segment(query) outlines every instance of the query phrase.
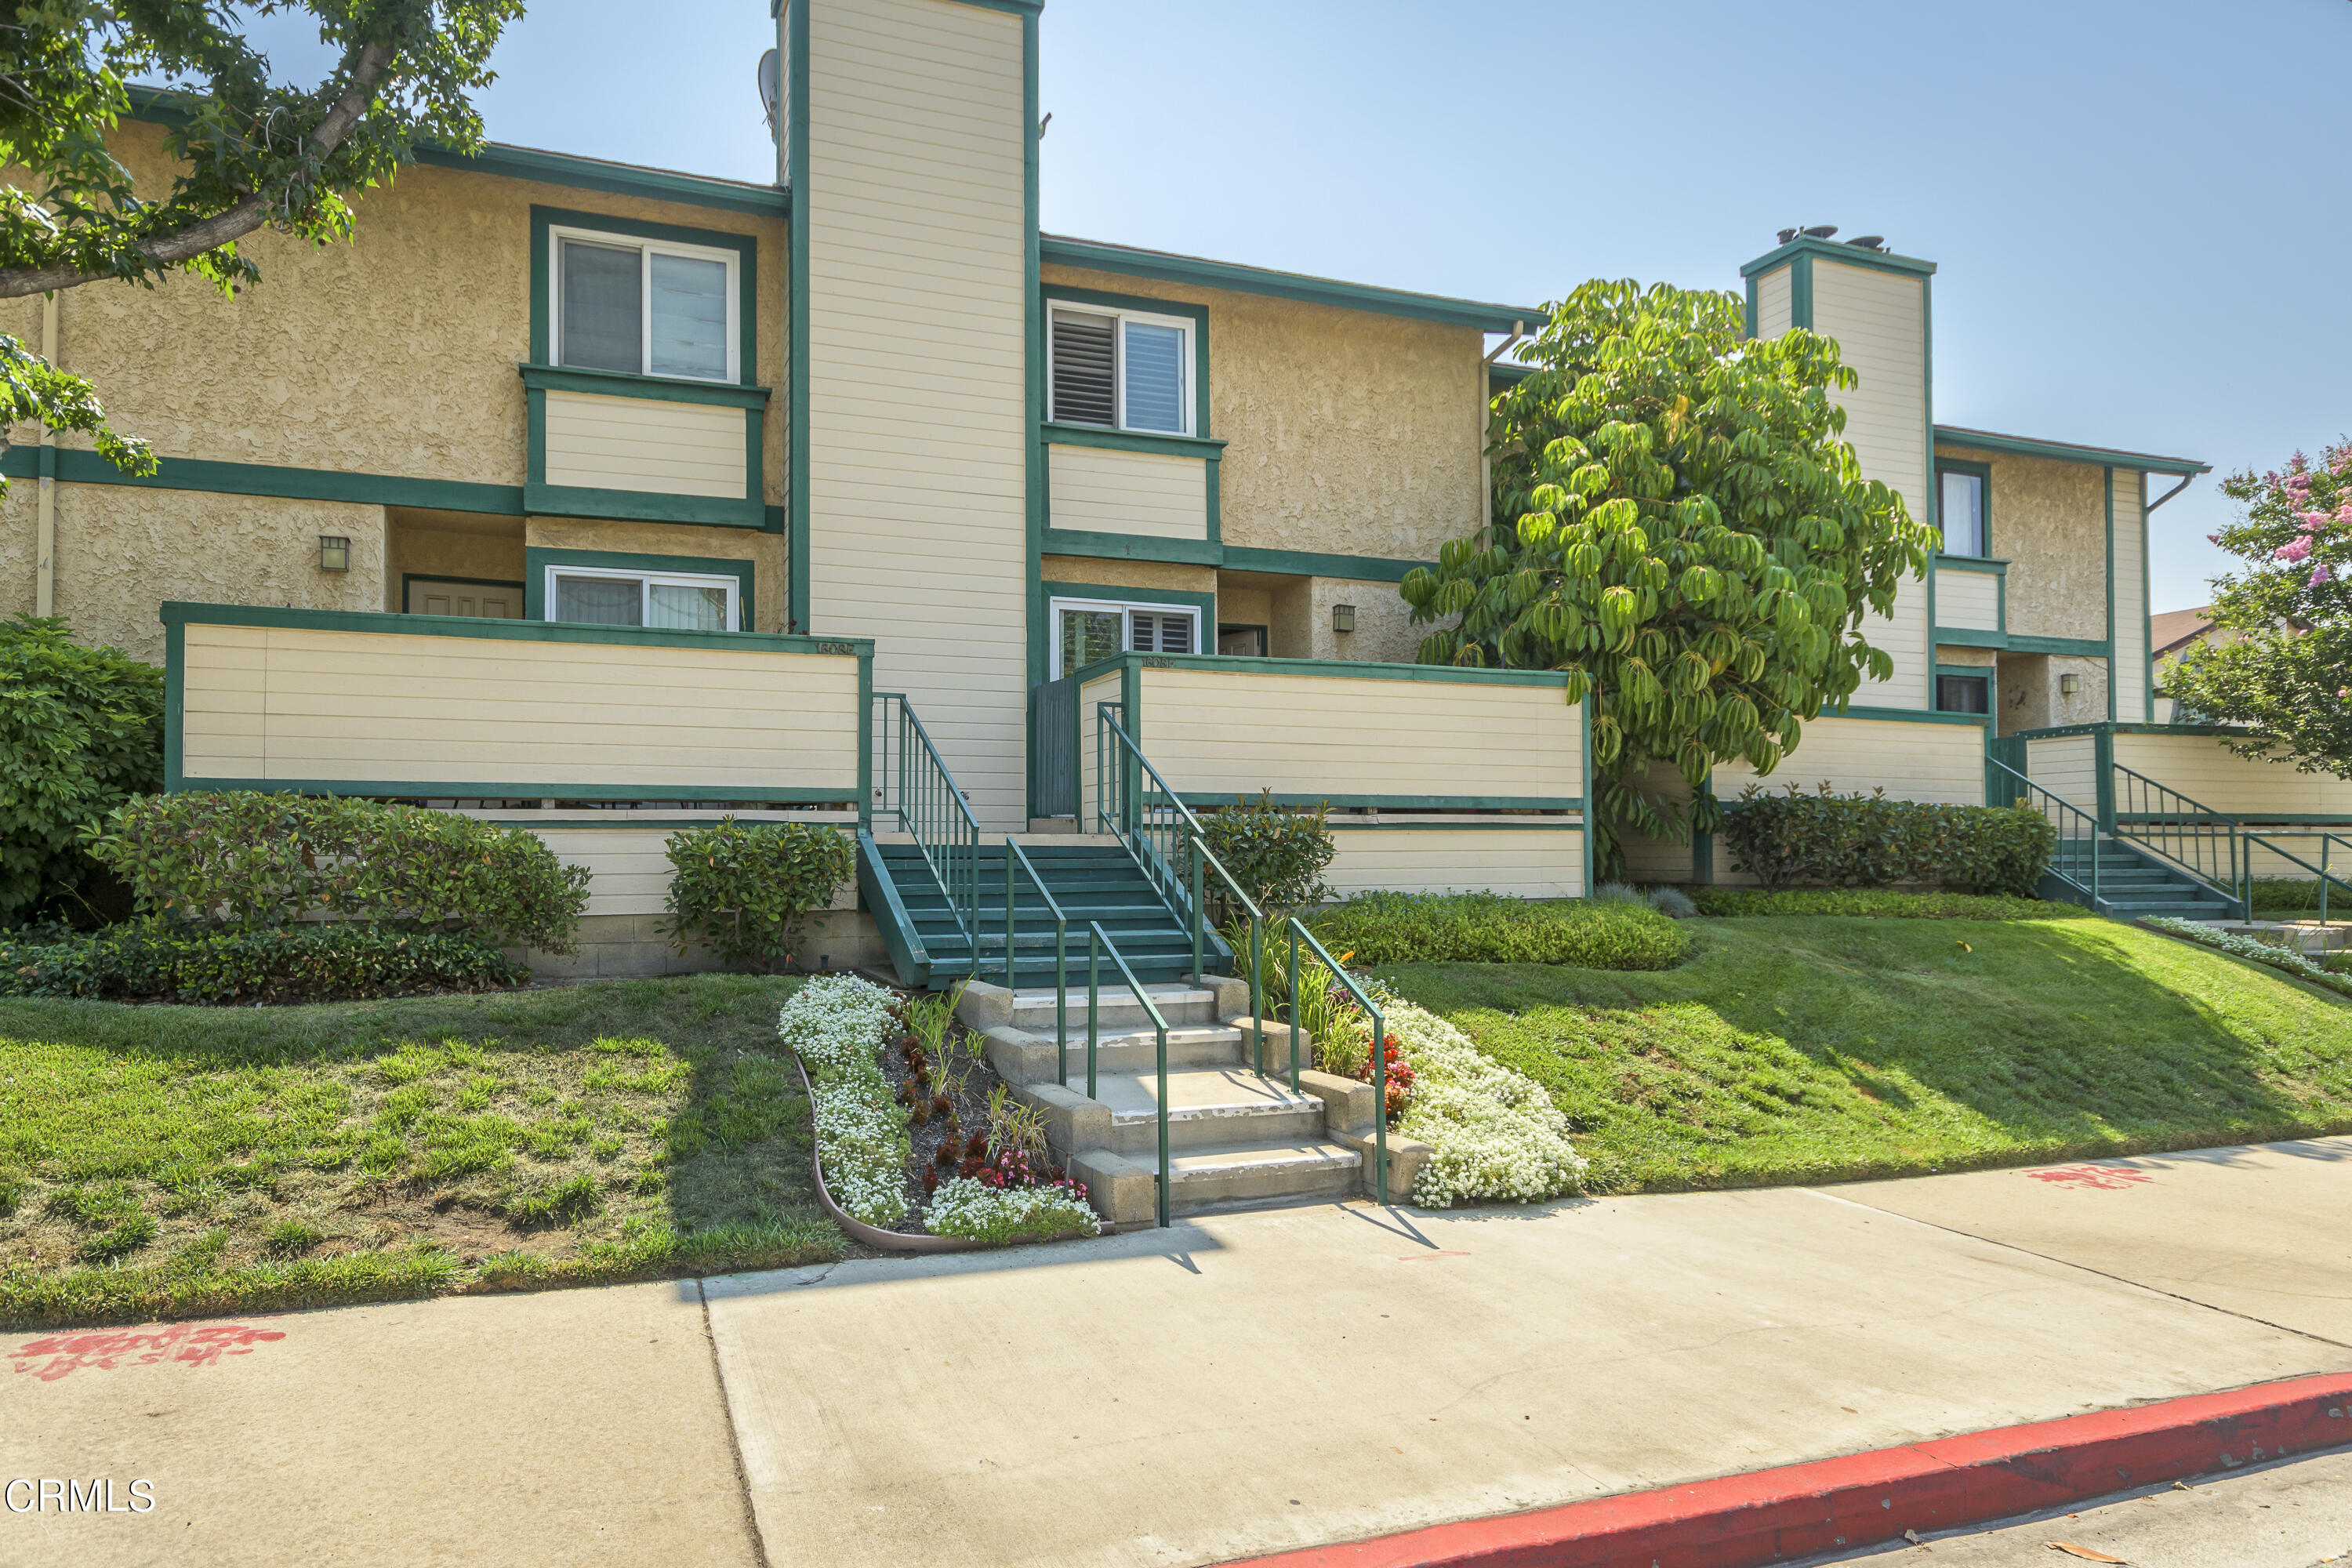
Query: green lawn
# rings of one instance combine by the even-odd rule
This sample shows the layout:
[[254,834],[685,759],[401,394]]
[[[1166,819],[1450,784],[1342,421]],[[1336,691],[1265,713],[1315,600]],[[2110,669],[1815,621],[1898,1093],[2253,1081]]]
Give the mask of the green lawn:
[[2352,1131],[2352,1005],[2252,964],[2106,921],[1906,921],[1772,917],[1691,921],[1697,950],[1685,967],[1654,974],[1521,965],[1411,964],[1379,971],[1400,993],[1451,1019],[1492,1057],[1540,1080],[1575,1126],[1593,1191],[1696,1188],[1846,1179]]
[[816,1208],[808,1164],[807,1104],[775,1039],[775,1014],[797,982],[773,977],[709,975],[501,994],[279,1008],[211,1008],[31,1000],[0,1001],[0,1324],[20,1328],[793,1264],[835,1256],[839,1235]]

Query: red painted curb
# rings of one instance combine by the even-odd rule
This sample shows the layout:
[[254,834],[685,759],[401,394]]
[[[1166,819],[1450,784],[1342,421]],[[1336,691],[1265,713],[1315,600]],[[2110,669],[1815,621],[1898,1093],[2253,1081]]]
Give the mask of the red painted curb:
[[1244,1560],[1253,1568],[1742,1568],[1990,1521],[2250,1462],[2352,1445],[2352,1375],[2304,1378],[1945,1438],[1638,1493],[1620,1494],[1549,1509],[1441,1525],[1381,1538]]

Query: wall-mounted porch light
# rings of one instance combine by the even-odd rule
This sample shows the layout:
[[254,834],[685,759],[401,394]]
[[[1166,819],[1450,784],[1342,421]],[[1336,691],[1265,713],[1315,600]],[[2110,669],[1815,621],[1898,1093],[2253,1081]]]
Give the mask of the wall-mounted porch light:
[[2072,698],[2078,693],[2081,684],[2081,676],[2076,673],[2063,673],[2060,678],[2060,690],[2062,697]]
[[344,572],[350,569],[351,541],[347,536],[319,536],[319,560],[320,570],[328,572]]
[[1350,605],[1335,605],[1332,611],[1332,628],[1335,633],[1351,633],[1355,630],[1356,616],[1356,607]]

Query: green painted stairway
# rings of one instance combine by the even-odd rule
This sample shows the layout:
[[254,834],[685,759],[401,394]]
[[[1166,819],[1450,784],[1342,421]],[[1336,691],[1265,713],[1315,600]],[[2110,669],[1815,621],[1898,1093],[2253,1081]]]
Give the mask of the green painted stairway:
[[2044,898],[2092,906],[2084,892],[2092,884],[2091,857],[2097,856],[2098,912],[2125,921],[2161,915],[2194,921],[2221,921],[2241,918],[2240,904],[2124,839],[2100,835],[2094,844],[2077,840],[2061,844],[2052,869],[2061,875],[2045,875],[2041,893]]
[[[1098,922],[1145,984],[1172,982],[1192,973],[1192,938],[1189,922],[1156,890],[1123,842],[1107,835],[1087,842],[1068,836],[1020,836],[1021,847],[1068,922],[1068,983],[1082,991],[1087,982],[1087,923]],[[902,986],[938,989],[974,972],[971,945],[930,864],[911,837],[866,834],[859,837],[858,879],[865,904],[873,912]],[[1016,873],[1016,988],[1051,987],[1055,978],[1054,927],[1034,881]],[[1003,984],[1007,850],[1002,839],[977,847],[981,978]],[[1213,931],[1205,934],[1203,958],[1210,969],[1222,969],[1229,951]],[[1125,993],[1115,966],[1106,954],[1102,982]]]

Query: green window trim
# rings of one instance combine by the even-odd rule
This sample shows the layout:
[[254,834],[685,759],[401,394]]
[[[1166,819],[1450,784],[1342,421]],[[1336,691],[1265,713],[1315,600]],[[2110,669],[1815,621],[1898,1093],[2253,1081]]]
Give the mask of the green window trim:
[[530,208],[530,363],[553,367],[556,362],[551,341],[552,227],[579,228],[630,238],[733,251],[737,258],[738,373],[735,384],[757,386],[757,238],[749,235],[656,223],[608,215],[532,205]]
[[1213,647],[1216,634],[1215,595],[1195,591],[1076,583],[1047,579],[1042,584],[1042,601],[1048,608],[1031,627],[1031,667],[1047,672],[1040,679],[1051,680],[1059,626],[1051,624],[1050,605],[1057,599],[1091,600],[1127,605],[1160,605],[1198,610],[1202,638]]
[[535,390],[555,389],[602,396],[764,408],[771,400],[772,389],[763,385],[561,366],[548,363],[524,363],[518,367],[528,389]]
[[678,634],[698,637],[729,635],[760,635],[748,630],[756,625],[753,594],[757,563],[747,559],[530,547],[526,548],[525,619],[552,625],[573,625],[545,621],[545,591],[548,568],[573,567],[731,577],[737,581],[739,614],[744,631],[732,634],[692,633]]
[[1993,557],[1993,485],[1991,466],[1984,463],[1937,456],[1933,461],[1931,480],[1937,520],[1940,523],[1943,479],[1948,472],[1978,478],[1980,485],[1980,521],[1984,555],[1974,556],[1938,551],[1937,561],[1991,561]]
[[[1938,663],[1933,668],[1938,712],[1961,714],[1970,719],[1983,719],[1989,715],[1997,717],[1999,689],[1998,667],[1990,665],[1950,665]],[[1960,710],[1948,710],[1941,707],[1941,681],[1946,676],[1986,681],[1987,714],[1968,713]]]
[[[1193,355],[1194,414],[1192,433],[1188,437],[1170,437],[1159,432],[1160,439],[1205,441],[1212,437],[1210,382],[1209,311],[1205,306],[1185,302],[1083,289],[1045,283],[1041,289],[1044,312],[1049,314],[1052,305],[1060,304],[1130,311],[1184,319],[1190,322]],[[1069,429],[1096,431],[1107,435],[1150,435],[1155,433],[1119,430],[1107,426],[1062,426],[1048,419],[1045,427],[1050,431]]]

